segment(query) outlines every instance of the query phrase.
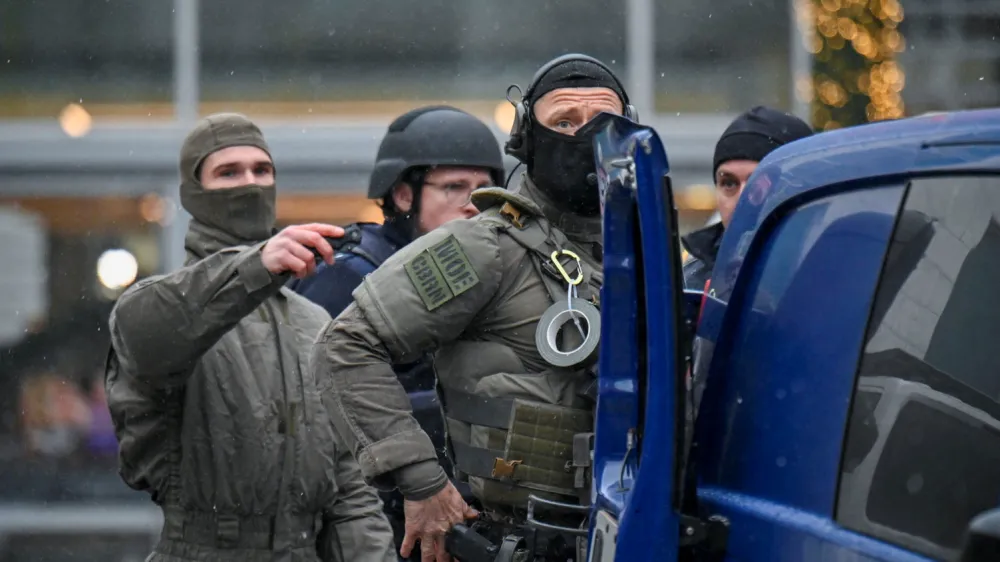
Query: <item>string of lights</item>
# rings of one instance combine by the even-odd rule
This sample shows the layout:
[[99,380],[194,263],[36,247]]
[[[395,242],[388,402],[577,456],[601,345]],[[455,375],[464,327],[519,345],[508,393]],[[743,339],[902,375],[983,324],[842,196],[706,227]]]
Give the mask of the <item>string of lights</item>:
[[903,19],[903,8],[898,0],[794,0],[797,18],[805,48],[813,55],[813,72],[811,82],[796,84],[796,96],[811,103],[811,123],[818,129],[827,130],[867,122],[904,117],[905,108],[901,94],[905,85],[905,76],[894,57],[905,49],[905,41],[898,28]]

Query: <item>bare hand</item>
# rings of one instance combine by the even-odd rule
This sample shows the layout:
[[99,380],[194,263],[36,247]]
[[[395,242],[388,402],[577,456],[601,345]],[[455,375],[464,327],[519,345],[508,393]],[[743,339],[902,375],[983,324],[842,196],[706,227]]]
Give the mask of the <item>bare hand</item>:
[[287,227],[272,237],[263,248],[261,256],[264,267],[274,274],[292,272],[298,279],[313,274],[316,266],[315,258],[310,249],[315,248],[326,262],[331,265],[334,261],[334,252],[332,247],[323,237],[338,238],[344,236],[344,229],[329,224],[313,223],[303,225],[295,225]]
[[421,558],[422,562],[450,562],[451,558],[445,550],[445,536],[453,525],[478,516],[478,512],[466,504],[461,495],[450,481],[447,486],[435,495],[425,500],[417,501],[404,500],[405,534],[399,554],[404,558],[409,558],[417,540],[420,540]]

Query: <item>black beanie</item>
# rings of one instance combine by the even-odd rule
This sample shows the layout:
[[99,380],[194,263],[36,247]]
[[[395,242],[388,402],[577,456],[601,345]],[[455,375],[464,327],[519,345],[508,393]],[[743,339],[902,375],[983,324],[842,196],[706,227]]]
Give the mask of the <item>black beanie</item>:
[[719,166],[726,161],[735,160],[748,160],[758,162],[778,147],[813,134],[813,130],[802,120],[790,114],[763,106],[756,106],[735,119],[724,132],[716,145],[713,163],[713,178]]
[[533,88],[529,102],[535,102],[547,93],[556,89],[565,88],[602,87],[613,90],[625,105],[625,94],[616,78],[606,69],[590,61],[570,59],[549,69],[545,74],[539,77]]

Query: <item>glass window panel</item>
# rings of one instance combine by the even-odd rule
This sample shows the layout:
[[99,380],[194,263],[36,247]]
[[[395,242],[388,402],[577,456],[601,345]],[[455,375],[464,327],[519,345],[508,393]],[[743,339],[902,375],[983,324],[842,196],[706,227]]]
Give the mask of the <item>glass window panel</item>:
[[173,73],[172,58],[173,16],[171,1],[111,0],[100,2],[82,2],[74,0],[11,0],[0,3],[0,118],[55,117],[70,103],[80,104],[96,119],[103,116],[128,116],[173,115],[171,106]]

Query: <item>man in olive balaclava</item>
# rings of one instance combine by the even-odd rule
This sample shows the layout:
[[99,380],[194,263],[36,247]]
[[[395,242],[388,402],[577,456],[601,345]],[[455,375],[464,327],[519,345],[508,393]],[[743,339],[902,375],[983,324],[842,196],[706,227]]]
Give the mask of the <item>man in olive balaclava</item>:
[[305,560],[395,562],[391,531],[375,491],[366,485],[350,449],[337,443],[315,381],[303,372],[314,336],[330,317],[323,309],[283,287],[290,275],[307,276],[316,267],[311,248],[332,263],[334,250],[325,238],[343,236],[342,228],[320,224],[291,226],[271,236],[275,215],[275,168],[260,130],[242,114],[220,114],[203,119],[184,141],[180,161],[182,205],[193,215],[185,245],[189,257],[181,270],[140,280],[121,295],[110,316],[112,346],[106,366],[105,387],[120,449],[120,475],[131,488],[147,491],[163,511],[164,525],[160,540],[148,560],[163,562],[210,560],[250,562]]
[[[400,554],[409,557],[418,540],[423,561],[446,560],[444,534],[454,525],[475,516],[441,466],[433,442],[419,424],[391,365],[401,359],[433,352],[438,395],[446,422],[449,454],[457,475],[467,481],[494,534],[500,537],[524,525],[530,494],[561,502],[589,506],[590,479],[582,470],[569,470],[592,428],[596,358],[599,341],[597,301],[602,283],[602,233],[592,140],[602,112],[636,116],[618,82],[604,64],[583,55],[566,55],[543,66],[527,87],[505,150],[529,166],[516,189],[488,188],[474,190],[470,199],[481,214],[448,222],[405,246],[367,276],[353,293],[353,302],[322,330],[310,359],[315,378],[327,384],[322,393],[337,432],[355,452],[366,480],[385,489],[397,488],[404,498],[405,532]],[[558,560],[576,559],[576,536],[557,533],[534,551],[515,554],[515,559],[533,560],[543,550]],[[547,331],[571,296],[574,309],[588,316],[588,328],[562,331],[557,345]],[[559,524],[575,530],[584,521],[576,513],[563,513]]]
[[[270,237],[275,219],[276,189],[269,147],[258,127],[244,116],[237,114],[218,114],[203,120],[187,137],[182,147],[180,169],[182,180],[180,191],[182,207],[192,215],[188,242],[192,242],[192,237],[209,239],[230,246],[260,242]],[[259,154],[254,155],[260,162],[267,161],[263,168],[268,168],[266,178],[253,174],[253,180],[266,182],[242,184],[242,179],[236,181],[241,184],[233,187],[206,189],[202,182],[202,173],[212,174],[212,170],[204,170],[204,160],[215,152],[234,147],[259,149]]]

